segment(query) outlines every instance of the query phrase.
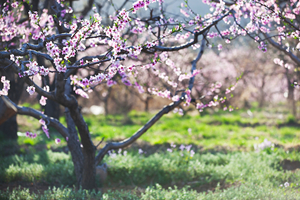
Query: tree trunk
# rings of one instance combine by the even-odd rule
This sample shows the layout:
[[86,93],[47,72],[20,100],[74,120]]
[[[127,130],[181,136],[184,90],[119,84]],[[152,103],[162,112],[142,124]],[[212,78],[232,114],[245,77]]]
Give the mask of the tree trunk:
[[[45,108],[45,114],[54,118],[59,119],[60,115],[60,105],[56,102],[49,99],[48,98],[47,103],[44,108]],[[49,76],[46,76],[45,79],[46,83],[49,87],[50,91],[56,90],[55,89],[55,85],[54,80],[52,84],[50,83]]]
[[288,106],[291,112],[296,119],[297,115],[297,112],[296,103],[295,99],[294,94],[295,89],[293,83],[294,85],[294,79],[293,81],[289,74],[289,70],[287,69],[286,68],[285,75],[287,80],[288,92],[288,96],[287,98],[288,102]]
[[96,176],[95,157],[95,151],[93,150],[91,151],[87,149],[83,149],[84,159],[83,171],[82,176],[81,185],[83,189],[86,189],[91,190],[96,188]]
[[266,76],[268,75],[264,74],[263,75],[262,80],[262,84],[260,88],[260,97],[259,104],[259,108],[262,108],[264,106],[265,98],[264,88],[266,80]]
[[292,113],[295,118],[297,117],[297,113],[296,102],[294,96],[294,86],[291,85],[293,84],[289,84],[288,87],[288,104],[290,109]]
[[259,108],[262,108],[264,106],[265,96],[264,98],[264,93],[262,90],[260,93],[259,104]]
[[83,118],[78,107],[78,105],[74,105],[76,106],[69,108],[71,117],[76,125],[77,128],[80,135],[81,142],[83,146],[82,150],[83,156],[83,166],[80,185],[81,185],[83,189],[86,189],[91,190],[96,188],[96,175],[95,156],[96,148],[93,143],[91,139],[87,124],[86,123]]
[[47,99],[47,104],[45,106],[45,114],[48,116],[50,116],[54,118],[59,119],[60,115],[60,108],[59,104],[54,101]]
[[149,103],[150,99],[147,95],[145,102],[145,112],[148,112],[149,110]]
[[80,133],[81,142],[83,146],[82,150],[84,159],[83,166],[82,176],[81,181],[81,185],[83,189],[87,189],[91,190],[96,188],[96,180],[95,176],[96,174],[95,157],[95,153],[96,149],[91,139],[87,124],[85,122],[79,110],[78,106],[75,107],[77,108],[74,108],[70,109],[70,113],[78,129],[79,135]]
[[89,189],[87,190],[95,189],[96,187],[96,178],[95,153],[96,149],[94,145],[91,140],[87,125],[83,119],[81,114],[78,108],[74,109],[70,109],[70,113],[77,127],[80,134],[81,141],[83,146],[82,151],[84,160],[83,162],[83,166],[80,185],[81,185],[83,189]]
[[110,86],[107,91],[107,93],[103,100],[104,102],[105,115],[106,117],[109,113],[108,105],[109,99],[111,92],[112,88]]
[[70,115],[69,109],[67,107],[66,110],[66,118],[69,135],[69,137],[67,140],[68,147],[71,153],[72,159],[74,165],[74,169],[77,181],[77,187],[79,187],[81,182],[83,169],[83,163],[84,159],[83,158],[83,154],[81,149],[77,132],[74,122]]
[[0,127],[0,134],[2,139],[4,139],[17,140],[18,138],[17,134],[18,128],[17,122],[16,119],[16,115],[14,115],[14,116],[5,121]]

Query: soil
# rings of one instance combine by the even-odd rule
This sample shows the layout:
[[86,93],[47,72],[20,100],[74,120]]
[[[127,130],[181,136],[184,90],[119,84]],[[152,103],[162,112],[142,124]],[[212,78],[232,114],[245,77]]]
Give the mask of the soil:
[[300,169],[300,162],[298,161],[292,161],[285,159],[287,160],[283,160],[281,163],[281,164],[283,170],[296,171],[298,169]]

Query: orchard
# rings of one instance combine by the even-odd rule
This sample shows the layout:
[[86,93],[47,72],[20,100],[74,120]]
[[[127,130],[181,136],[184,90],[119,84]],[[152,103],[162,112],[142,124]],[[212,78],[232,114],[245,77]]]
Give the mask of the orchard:
[[[114,150],[122,149],[132,144],[165,115],[174,110],[182,114],[185,107],[194,107],[200,114],[207,109],[217,107],[230,113],[237,108],[228,102],[237,85],[243,81],[243,73],[236,75],[236,79],[226,83],[219,79],[210,83],[205,90],[197,87],[203,79],[202,70],[199,66],[199,61],[205,56],[204,51],[212,49],[221,53],[224,48],[233,49],[238,48],[239,43],[235,44],[241,37],[257,47],[262,55],[266,54],[270,48],[274,48],[288,58],[288,62],[279,57],[273,56],[274,63],[286,70],[290,64],[297,67],[291,72],[293,79],[289,82],[292,88],[298,88],[300,59],[299,55],[300,45],[300,2],[296,0],[285,1],[265,0],[241,0],[235,1],[203,0],[200,6],[209,6],[205,15],[194,12],[188,1],[177,2],[179,15],[165,12],[164,0],[140,0],[135,2],[127,1],[119,8],[114,7],[114,13],[104,15],[97,3],[85,11],[85,16],[80,16],[73,12],[72,1],[47,1],[47,6],[37,11],[38,3],[23,1],[1,1],[0,36],[0,65],[1,85],[0,95],[4,103],[1,110],[4,114],[0,123],[14,114],[30,116],[35,118],[48,138],[60,144],[61,140],[50,136],[49,127],[56,129],[66,142],[71,154],[78,187],[85,189],[96,189],[96,168],[108,153]],[[161,98],[168,99],[171,103],[164,106],[155,115],[128,138],[122,141],[109,142],[101,146],[104,139],[95,143],[91,138],[90,129],[83,116],[77,99],[83,98],[87,99],[98,88],[104,86],[108,88],[123,85],[138,94],[145,94],[153,96],[155,100]],[[30,95],[37,95],[42,108],[38,109],[17,105],[24,83],[26,92]],[[44,109],[49,102],[53,102],[63,107],[66,120],[66,126]],[[176,59],[183,60],[186,55],[184,51],[193,51],[196,56],[190,59],[186,65],[180,65]],[[35,138],[40,136],[28,131],[26,136]],[[86,52],[93,52],[87,56]]]

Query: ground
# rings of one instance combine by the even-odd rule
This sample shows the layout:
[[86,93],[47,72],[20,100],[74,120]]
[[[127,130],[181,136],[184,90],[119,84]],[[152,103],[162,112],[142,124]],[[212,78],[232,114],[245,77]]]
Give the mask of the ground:
[[[102,199],[171,199],[175,198],[184,199],[215,199],[221,195],[224,199],[241,198],[245,199],[270,198],[298,198],[299,194],[300,162],[299,146],[300,142],[300,131],[298,121],[284,110],[275,110],[271,108],[266,110],[252,109],[249,117],[249,110],[239,110],[231,113],[227,112],[207,113],[201,116],[195,113],[186,113],[185,117],[175,114],[168,114],[135,143],[128,148],[110,153],[104,160],[108,165],[108,178],[103,185],[98,183],[98,193],[84,193],[79,189],[74,189],[75,179],[71,158],[64,140],[59,144],[55,144],[54,139],[61,136],[51,129],[51,140],[47,139],[39,129],[38,122],[30,118],[21,118],[19,138],[17,143],[9,142],[1,143],[0,186],[0,197],[27,195],[32,199],[38,199],[43,197],[34,195],[43,194],[52,198],[60,198],[59,195],[71,197],[96,198],[98,194]],[[84,116],[92,133],[92,138],[96,145],[104,136],[106,141],[125,139],[133,133],[153,115],[148,113],[132,112],[125,116]],[[41,134],[35,139],[26,138],[22,133],[26,131],[30,126]],[[60,188],[63,184],[65,188]],[[62,123],[65,119],[61,118]]]

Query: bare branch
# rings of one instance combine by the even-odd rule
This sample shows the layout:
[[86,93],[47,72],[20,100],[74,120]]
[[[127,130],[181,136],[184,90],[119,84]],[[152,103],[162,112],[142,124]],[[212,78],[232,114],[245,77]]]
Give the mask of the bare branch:
[[96,150],[100,144],[104,141],[105,137],[104,136],[98,144],[97,143]]
[[[201,58],[204,52],[205,44],[205,36],[206,36],[204,33],[203,38],[201,44],[200,50],[196,58],[191,62],[192,66],[191,73],[192,75],[193,73],[196,69],[196,65],[197,63]],[[190,78],[189,83],[189,89],[192,90],[194,84],[195,76],[194,76]]]
[[8,51],[0,52],[0,58],[9,58],[11,54],[13,54],[17,56],[24,56],[29,54],[28,48],[29,49],[30,49],[38,51],[43,49],[44,47],[43,41],[41,40],[38,41],[40,42],[36,45],[27,43],[23,44],[21,50],[16,49],[12,49]]
[[151,119],[141,128],[131,137],[123,141],[119,142],[113,142],[106,144],[104,148],[101,149],[95,159],[95,164],[98,165],[99,163],[103,158],[109,150],[123,148],[133,143],[134,142],[141,136],[151,127],[164,115],[170,112],[171,111],[181,103],[184,99],[183,96],[181,99],[166,106],[161,110]]
[[44,114],[43,113],[32,108],[19,106],[17,105],[8,98],[9,97],[3,96],[7,101],[17,108],[17,114],[31,116],[37,119],[37,120],[44,119],[44,120],[49,122],[49,125],[53,127],[65,138],[69,136],[67,128],[62,125],[57,119],[50,117]]

